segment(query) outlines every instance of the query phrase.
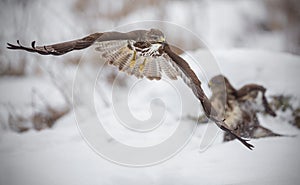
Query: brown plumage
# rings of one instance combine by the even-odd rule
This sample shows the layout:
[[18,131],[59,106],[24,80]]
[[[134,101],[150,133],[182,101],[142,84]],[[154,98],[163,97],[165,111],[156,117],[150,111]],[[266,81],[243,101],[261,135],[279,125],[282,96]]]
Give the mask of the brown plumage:
[[[95,50],[100,51],[107,62],[119,68],[119,70],[126,72],[139,78],[146,77],[151,80],[155,79],[157,80],[161,79],[161,75],[164,74],[172,79],[177,79],[177,77],[181,77],[185,83],[189,86],[202,105],[205,113],[207,117],[216,123],[218,127],[225,131],[244,144],[247,148],[252,149],[253,145],[250,144],[244,139],[235,134],[224,122],[222,117],[220,117],[201,87],[201,83],[196,75],[187,62],[177,54],[174,52],[174,48],[166,42],[163,34],[160,30],[154,29],[148,30],[137,30],[125,33],[117,32],[94,33],[81,39],[45,46],[35,46],[35,41],[32,42],[31,47],[24,47],[17,40],[18,45],[15,45],[8,43],[8,49],[19,50],[24,50],[30,52],[35,52],[44,55],[62,55],[71,51],[83,49],[95,44],[99,48]],[[129,61],[127,57],[131,58]]]
[[[210,80],[210,84],[213,94],[211,98],[212,104],[223,104],[223,106],[218,106],[220,112],[224,112],[226,118],[225,122],[232,131],[237,135],[241,137],[254,138],[274,136],[282,136],[282,135],[275,133],[268,129],[260,125],[256,114],[259,112],[264,112],[272,116],[276,116],[276,113],[271,109],[269,104],[265,96],[266,89],[262,86],[255,84],[249,84],[244,86],[238,90],[233,87],[227,78],[222,75],[218,75]],[[224,141],[228,141],[234,139],[231,134],[226,133],[224,136]],[[225,102],[222,96],[223,94],[227,94]],[[225,87],[226,91],[225,93],[220,91]]]

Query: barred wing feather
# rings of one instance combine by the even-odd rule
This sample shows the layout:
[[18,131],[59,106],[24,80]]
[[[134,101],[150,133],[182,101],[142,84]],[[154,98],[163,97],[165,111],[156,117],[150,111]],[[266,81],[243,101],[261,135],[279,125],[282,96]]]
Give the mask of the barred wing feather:
[[128,43],[127,39],[122,41],[106,42],[97,43],[96,50],[102,53],[102,57],[110,64],[116,66],[119,70],[127,73],[127,74],[136,76],[137,78],[141,78],[145,77],[151,80],[160,80],[164,75],[172,80],[177,80],[180,76],[189,87],[191,85],[191,81],[183,72],[172,60],[167,54],[163,54],[160,56],[153,57],[147,56],[142,56],[137,52],[128,48]]

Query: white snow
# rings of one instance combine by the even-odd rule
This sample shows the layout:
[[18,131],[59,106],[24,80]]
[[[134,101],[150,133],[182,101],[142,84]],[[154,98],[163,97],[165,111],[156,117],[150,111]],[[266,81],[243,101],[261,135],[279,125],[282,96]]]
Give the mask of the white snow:
[[[174,29],[176,24],[194,32],[202,38],[211,48],[223,50],[213,51],[219,65],[210,62],[214,60],[207,51],[199,50],[182,56],[190,62],[203,84],[204,91],[209,94],[206,82],[220,70],[237,88],[249,83],[259,83],[267,88],[267,96],[281,94],[296,96],[295,101],[299,101],[300,97],[299,77],[300,57],[286,53],[279,53],[297,45],[295,35],[288,37],[284,30],[270,31],[260,31],[258,25],[265,21],[267,13],[262,1],[241,0],[237,1],[166,1],[159,5],[144,6],[140,4],[122,15],[122,7],[132,1],[92,1],[32,1],[0,1],[1,43],[12,42],[19,38],[21,43],[28,45],[33,39],[39,44],[46,44],[78,38],[92,32],[109,30],[119,26],[138,21],[153,20],[162,20],[174,23],[166,33],[174,43],[181,43],[183,48],[195,49],[200,47],[191,34],[181,34],[182,29]],[[222,143],[222,134],[214,124],[200,125],[185,148],[176,155],[163,163],[141,168],[125,167],[107,161],[93,151],[81,136],[77,126],[74,113],[70,113],[57,121],[53,128],[41,131],[31,131],[19,134],[7,130],[7,125],[0,125],[0,184],[7,185],[25,184],[36,185],[70,184],[74,185],[91,184],[111,185],[118,184],[192,185],[197,184],[263,184],[299,184],[300,158],[300,132],[279,116],[275,118],[259,115],[259,121],[265,126],[280,134],[297,135],[293,137],[278,137],[250,140],[256,149],[250,151],[237,141]],[[92,114],[88,108],[81,113],[87,118],[83,126],[90,127],[90,116],[103,118],[107,131],[119,141],[136,147],[154,145],[173,134],[180,120],[190,126],[194,126],[193,120],[181,119],[181,115],[201,115],[200,105],[182,81],[175,82],[176,86],[166,85],[167,81],[161,82],[141,81],[142,92],[133,90],[128,98],[130,112],[137,118],[142,120],[153,116],[153,120],[159,117],[150,107],[161,108],[166,107],[164,114],[165,123],[158,125],[159,129],[152,133],[135,134],[117,123],[109,106],[112,102],[103,103],[103,99],[108,100],[111,95],[111,87],[100,80],[94,83],[93,74],[98,72],[93,65],[87,67],[82,80],[78,82],[78,87],[99,86],[99,96],[94,97],[98,116]],[[36,89],[43,94],[51,105],[58,106],[65,103],[61,95],[47,77],[36,75],[35,71],[38,67],[47,70],[53,68],[58,74],[58,78],[67,79],[66,89],[70,88],[75,69],[68,69],[58,63],[76,56],[82,52],[75,52],[60,58],[56,57],[45,57],[19,52],[7,52],[3,43],[0,52],[0,58],[3,62],[1,71],[6,68],[8,63],[15,65],[21,60],[27,61],[26,77],[0,77],[0,123],[7,119],[7,105],[13,105],[23,114],[31,114],[32,88]],[[85,89],[81,88],[84,97],[78,97],[81,106],[90,106]],[[129,89],[121,89],[116,104],[124,106],[121,101]],[[78,2],[88,2],[81,5],[88,7],[83,11],[75,11]],[[179,103],[182,99],[189,108],[181,107]],[[125,75],[119,75],[120,78],[129,78],[129,84],[133,79]],[[164,102],[156,101],[152,101],[153,97],[159,98]],[[103,71],[104,76],[111,71]],[[133,25],[124,28],[134,29]],[[140,28],[144,24],[135,24]],[[179,89],[185,92],[174,92]]]
[[[134,168],[122,166],[110,162],[95,153],[86,143],[81,136],[76,125],[74,114],[70,113],[58,121],[52,129],[46,130],[40,132],[30,131],[23,134],[19,134],[6,131],[2,131],[0,139],[0,184],[10,185],[21,184],[75,184],[108,184],[170,184],[174,185],[189,184],[290,184],[297,184],[300,180],[298,173],[300,169],[299,149],[300,131],[278,118],[259,116],[260,121],[266,126],[280,133],[292,135],[296,134],[296,137],[283,137],[259,139],[252,139],[251,143],[256,146],[254,150],[250,151],[237,141],[222,143],[220,133],[214,143],[205,150],[201,145],[206,146],[202,141],[210,131],[214,137],[216,127],[211,124],[199,126],[195,134],[185,148],[172,158],[160,164],[141,168]],[[215,52],[221,70],[237,88],[247,83],[260,83],[268,89],[268,95],[283,93],[293,95],[299,98],[300,92],[295,80],[299,76],[298,72],[300,68],[299,57],[288,54],[263,51],[245,50],[233,50],[229,51],[219,51]],[[17,92],[29,92],[33,84],[43,89],[49,88],[47,79],[33,79],[29,77],[25,80],[10,78],[0,80],[0,87],[8,92],[0,98],[2,103],[8,100],[14,103],[28,104],[20,100],[30,100],[29,93],[18,94]],[[176,119],[177,109],[172,101],[175,94],[170,96],[169,92],[174,90],[168,86],[161,90],[151,90],[150,86],[145,92],[137,92],[133,90],[130,99],[132,100],[131,111],[142,117],[147,115],[147,110],[141,110],[138,102],[147,103],[149,99],[143,99],[143,97],[156,95],[161,96],[167,108],[167,114]],[[173,129],[176,124],[167,123],[162,125],[163,129],[155,136],[162,140],[168,132],[167,128]],[[122,131],[118,130],[113,133],[118,135],[125,142],[132,144],[131,139],[136,136],[121,135]],[[196,59],[205,60],[202,49],[190,54]],[[150,136],[142,139],[135,145],[154,142]],[[51,100],[56,100],[55,96],[46,96]],[[104,118],[111,121],[110,113]],[[191,121],[182,120],[188,124],[195,124]],[[51,95],[52,91],[42,91]]]

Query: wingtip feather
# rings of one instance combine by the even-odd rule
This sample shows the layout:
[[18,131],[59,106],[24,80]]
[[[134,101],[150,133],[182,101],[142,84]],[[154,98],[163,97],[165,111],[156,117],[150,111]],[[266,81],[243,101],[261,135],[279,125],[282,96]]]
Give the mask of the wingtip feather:
[[33,49],[35,49],[35,45],[36,41],[32,41],[31,45]]
[[7,49],[15,49],[16,47],[16,46],[10,43],[7,43]]

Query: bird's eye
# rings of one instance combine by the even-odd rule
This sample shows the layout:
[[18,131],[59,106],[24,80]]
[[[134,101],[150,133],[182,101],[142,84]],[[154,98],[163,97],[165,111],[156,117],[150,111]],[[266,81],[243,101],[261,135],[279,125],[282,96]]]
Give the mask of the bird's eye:
[[158,39],[158,36],[156,35],[152,35],[151,38],[154,39]]

